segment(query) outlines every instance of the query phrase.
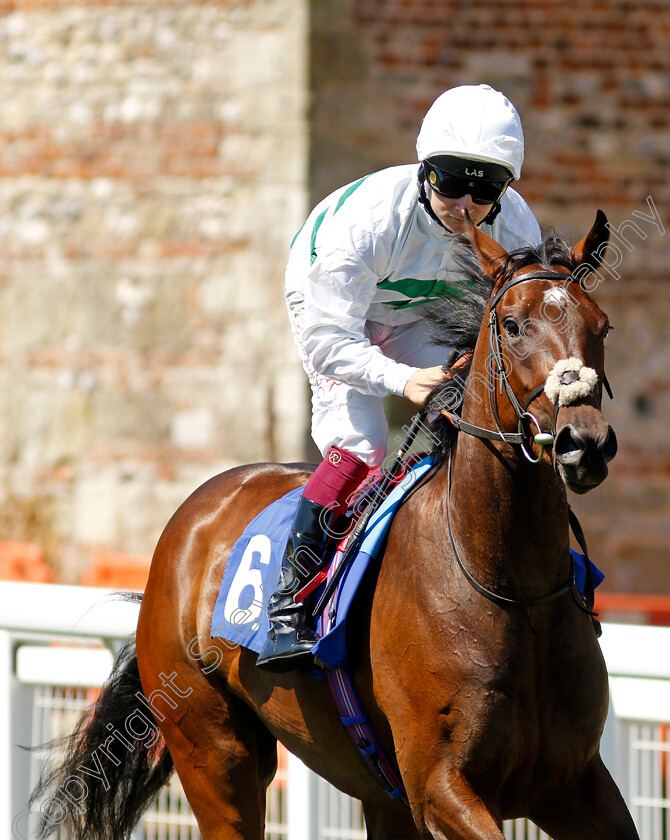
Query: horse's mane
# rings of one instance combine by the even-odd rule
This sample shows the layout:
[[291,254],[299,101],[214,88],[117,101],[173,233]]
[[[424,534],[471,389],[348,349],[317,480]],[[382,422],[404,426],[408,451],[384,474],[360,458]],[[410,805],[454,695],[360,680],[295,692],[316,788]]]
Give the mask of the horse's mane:
[[[462,353],[474,349],[495,281],[483,272],[466,236],[459,236],[455,259],[457,268],[441,295],[426,308],[425,315],[430,324],[428,340],[430,344],[449,346]],[[524,247],[509,253],[501,267],[502,284],[510,279],[523,267],[540,264],[549,270],[560,266],[571,272],[578,266],[571,248],[551,229],[538,247]],[[430,425],[434,443],[433,454],[443,458],[450,452],[457,438],[457,431],[447,418],[438,413]],[[456,387],[453,380],[438,385],[431,393],[427,406],[446,406],[456,414],[460,414],[464,389]],[[464,382],[469,372],[468,367],[460,373],[460,384]]]

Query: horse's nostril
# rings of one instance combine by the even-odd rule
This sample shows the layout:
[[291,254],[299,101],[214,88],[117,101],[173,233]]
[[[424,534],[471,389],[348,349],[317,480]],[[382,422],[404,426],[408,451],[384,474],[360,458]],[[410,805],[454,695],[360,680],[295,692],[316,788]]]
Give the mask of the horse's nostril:
[[606,433],[603,427],[599,434],[590,434],[588,430],[568,424],[559,431],[556,437],[554,445],[554,453],[557,461],[565,466],[576,467],[580,465],[585,468],[592,469],[599,463],[606,463],[613,459],[617,452],[617,441],[616,436],[612,428],[608,426]]
[[616,434],[610,425],[607,437],[604,442],[601,448],[602,454],[606,462],[611,461],[615,456],[617,454],[618,446]]
[[554,444],[554,452],[556,457],[563,459],[572,456],[577,456],[582,452],[583,448],[582,444],[573,436],[573,431],[572,427],[568,425],[561,430],[556,437]]

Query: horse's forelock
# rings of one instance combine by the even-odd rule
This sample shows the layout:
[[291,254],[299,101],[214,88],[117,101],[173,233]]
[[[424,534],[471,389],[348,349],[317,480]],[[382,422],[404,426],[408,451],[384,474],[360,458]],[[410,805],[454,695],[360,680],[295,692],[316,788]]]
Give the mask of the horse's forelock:
[[571,249],[551,228],[542,243],[537,247],[529,246],[510,252],[495,279],[483,272],[466,237],[459,235],[457,249],[454,254],[457,270],[450,278],[443,294],[427,307],[425,316],[430,323],[429,343],[454,347],[464,350],[474,348],[495,282],[504,284],[525,267],[538,264],[549,270],[562,267],[572,272],[577,266]]
[[525,267],[538,264],[548,270],[560,267],[566,268],[571,273],[577,266],[572,250],[565,241],[560,238],[554,229],[550,228],[541,244],[536,248],[529,246],[518,249],[510,253],[501,270],[502,282],[507,282],[521,270]]

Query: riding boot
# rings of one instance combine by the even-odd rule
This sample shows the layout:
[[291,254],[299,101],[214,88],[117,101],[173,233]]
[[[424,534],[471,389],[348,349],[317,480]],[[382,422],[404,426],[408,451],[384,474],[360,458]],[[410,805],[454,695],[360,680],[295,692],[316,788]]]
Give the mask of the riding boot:
[[335,516],[332,510],[302,496],[299,500],[287,545],[282,561],[278,590],[269,599],[267,613],[270,624],[268,638],[259,655],[256,665],[267,670],[280,672],[313,663],[311,650],[320,638],[310,625],[305,603],[295,603],[294,596],[310,580],[329,563],[335,542],[329,530]]

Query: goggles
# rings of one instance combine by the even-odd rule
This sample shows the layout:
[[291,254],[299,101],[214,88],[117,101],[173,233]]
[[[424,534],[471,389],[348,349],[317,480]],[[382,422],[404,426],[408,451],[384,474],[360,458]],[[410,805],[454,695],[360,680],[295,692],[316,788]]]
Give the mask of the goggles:
[[446,169],[439,164],[443,161],[428,160],[424,161],[426,178],[432,189],[439,194],[447,198],[456,199],[469,194],[475,204],[483,205],[494,204],[500,199],[510,183],[513,179],[503,166],[495,166],[496,174],[500,177],[492,179],[488,170],[494,168],[489,164],[485,164],[475,161],[466,161],[462,159],[456,159],[459,163],[452,168]]

